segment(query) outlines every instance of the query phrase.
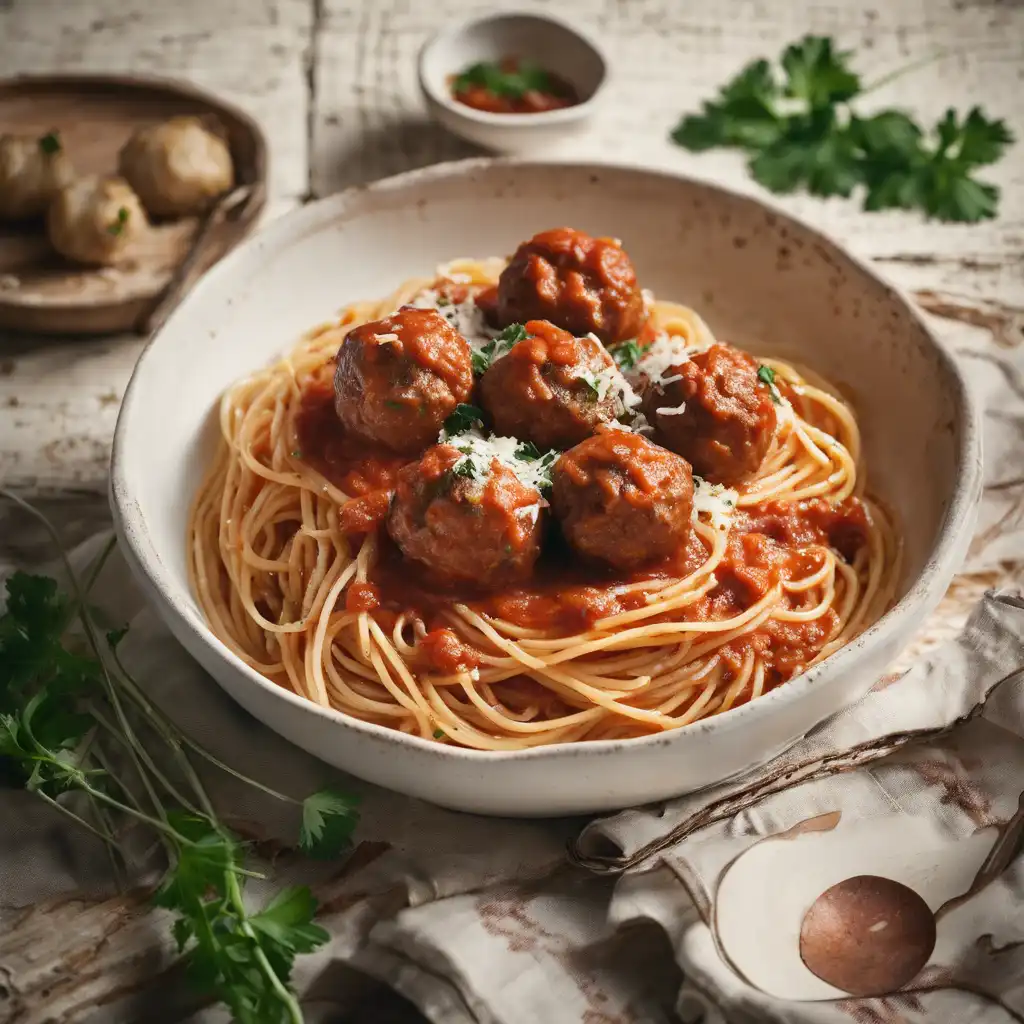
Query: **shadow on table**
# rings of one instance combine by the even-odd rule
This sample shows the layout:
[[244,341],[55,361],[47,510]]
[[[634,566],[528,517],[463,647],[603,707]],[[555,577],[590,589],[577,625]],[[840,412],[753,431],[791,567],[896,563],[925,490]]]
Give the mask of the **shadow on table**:
[[329,130],[321,129],[327,137],[313,148],[319,155],[312,176],[313,198],[322,197],[342,189],[406,171],[442,162],[489,155],[486,150],[463,141],[429,120],[406,118],[395,120],[383,126],[364,130],[355,138],[348,135],[332,144]]

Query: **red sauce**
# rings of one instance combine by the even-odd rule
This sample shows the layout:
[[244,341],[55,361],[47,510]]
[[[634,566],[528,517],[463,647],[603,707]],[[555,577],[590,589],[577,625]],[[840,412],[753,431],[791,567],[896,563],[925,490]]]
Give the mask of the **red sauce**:
[[361,612],[372,611],[380,606],[379,589],[374,584],[357,582],[350,585],[346,593],[346,612]]
[[468,671],[480,664],[478,652],[463,642],[451,628],[438,628],[430,631],[422,638],[417,646],[418,654],[427,668],[445,674]]
[[339,489],[352,496],[368,495],[372,492],[393,492],[398,470],[412,459],[347,433],[338,418],[334,408],[334,392],[332,384],[309,386],[303,394],[301,407],[297,417],[297,457],[310,464]]
[[580,100],[574,86],[559,76],[513,56],[504,59],[497,64],[477,64],[466,69],[452,80],[452,96],[458,102],[474,109],[493,114],[536,114],[578,105]]

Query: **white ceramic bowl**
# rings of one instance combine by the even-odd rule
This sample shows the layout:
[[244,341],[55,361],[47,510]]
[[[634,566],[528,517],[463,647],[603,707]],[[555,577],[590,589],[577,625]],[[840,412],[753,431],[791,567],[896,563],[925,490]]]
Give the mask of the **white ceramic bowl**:
[[[963,556],[970,537],[981,481],[978,417],[953,361],[907,302],[865,266],[810,228],[756,201],[689,178],[621,167],[468,161],[413,172],[316,202],[272,224],[214,268],[176,311],[140,358],[120,412],[112,459],[112,500],[122,548],[160,613],[180,641],[233,697],[259,719],[314,755],[370,781],[454,808],[494,814],[533,815],[596,811],[662,799],[710,784],[767,760],[834,711],[865,693],[939,600]],[[320,709],[258,676],[213,637],[187,585],[185,553],[186,517],[215,437],[214,408],[224,387],[290,348],[301,333],[352,300],[386,294],[399,282],[456,256],[506,254],[536,230],[564,224],[623,239],[645,287],[695,306],[720,337],[752,350],[805,363],[848,388],[859,414],[873,486],[892,505],[904,526],[906,556],[899,603],[859,639],[797,679],[738,709],[655,737],[492,753],[464,750],[407,736]]]
[[[552,142],[562,141],[585,129],[601,98],[608,78],[608,63],[597,41],[558,18],[543,15],[505,12],[450,25],[429,39],[420,51],[418,67],[420,85],[430,113],[448,130],[477,145],[505,154],[523,154]],[[477,110],[455,101],[450,94],[450,78],[478,61],[497,61],[509,56],[528,59],[560,75],[574,86],[582,102],[574,106],[536,114],[495,114]]]

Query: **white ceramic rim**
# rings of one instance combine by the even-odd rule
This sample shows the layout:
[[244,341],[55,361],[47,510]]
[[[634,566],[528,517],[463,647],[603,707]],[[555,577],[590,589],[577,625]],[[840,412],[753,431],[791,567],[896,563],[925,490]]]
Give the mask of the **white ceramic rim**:
[[793,680],[737,708],[670,730],[643,738],[553,744],[516,751],[484,751],[441,744],[362,721],[331,708],[322,707],[266,679],[240,659],[213,634],[203,618],[187,609],[196,599],[186,588],[182,594],[168,577],[132,497],[120,456],[135,406],[138,372],[178,312],[149,340],[137,363],[119,411],[111,455],[110,499],[118,541],[143,580],[152,599],[241,674],[282,701],[348,729],[401,746],[410,746],[442,759],[478,761],[558,760],[584,754],[611,754],[678,742],[685,736],[707,731],[722,733],[721,742],[761,708],[800,700],[825,672],[852,667],[859,656],[882,646],[936,596],[933,589],[946,586],[947,564],[956,553],[963,531],[971,526],[981,487],[981,426],[979,409],[951,353],[932,331],[905,292],[886,281],[870,265],[803,220],[764,200],[685,174],[626,164],[558,163],[510,158],[476,158],[433,165],[354,187],[295,210],[257,232],[207,272],[183,303],[216,291],[257,247],[272,247],[277,239],[303,234],[314,227],[328,206],[343,209],[352,196],[399,191],[414,185],[493,166],[510,169],[563,167],[585,173],[630,172],[671,179],[715,191],[732,201],[754,205],[814,235],[841,260],[872,279],[903,305],[932,345],[941,367],[955,386],[956,408],[962,425],[955,487],[933,550],[919,576],[899,602],[856,639]]
[[[609,58],[595,38],[574,25],[558,17],[529,10],[497,10],[487,15],[467,18],[439,30],[424,43],[419,52],[417,68],[420,87],[431,100],[453,114],[467,121],[499,129],[521,128],[533,125],[554,125],[581,120],[589,115],[606,89],[609,79]],[[601,76],[591,95],[581,103],[558,109],[533,113],[497,114],[479,110],[457,102],[445,91],[438,91],[425,73],[425,64],[430,51],[442,41],[453,38],[480,24],[510,17],[522,17],[550,23],[575,36],[594,53],[601,63]]]

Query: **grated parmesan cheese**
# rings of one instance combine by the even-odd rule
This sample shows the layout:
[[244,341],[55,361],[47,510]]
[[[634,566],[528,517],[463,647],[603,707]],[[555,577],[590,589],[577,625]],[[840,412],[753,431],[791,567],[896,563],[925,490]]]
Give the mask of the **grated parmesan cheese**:
[[680,404],[674,407],[659,407],[655,410],[657,414],[670,416],[675,415],[680,415],[684,413],[686,408],[685,402],[681,402]]
[[700,513],[708,514],[713,528],[720,530],[727,530],[739,496],[737,491],[727,488],[720,484],[712,484],[702,478],[694,477],[693,516],[695,520]]
[[410,304],[418,308],[437,310],[459,334],[465,338],[473,351],[478,352],[499,333],[487,324],[482,311],[472,298],[462,303],[452,303],[439,294],[435,289],[425,289],[411,299]]
[[[585,370],[579,374],[579,378],[585,381],[594,389],[599,401],[603,401],[610,392],[613,396],[615,404],[614,413],[616,417],[623,415],[640,405],[641,400],[613,360],[607,365],[597,372]],[[592,333],[587,335],[600,345],[600,341]]]
[[468,475],[477,480],[484,480],[490,475],[492,462],[496,460],[515,474],[521,482],[540,491],[550,485],[550,470],[559,455],[554,450],[543,454],[539,458],[525,459],[518,455],[524,443],[515,437],[485,436],[477,427],[446,438],[443,430],[439,441],[454,447],[463,455],[451,468],[456,474],[463,473],[469,468]]
[[393,344],[399,342],[399,336],[395,333],[385,333],[376,335],[375,337],[378,344]]

